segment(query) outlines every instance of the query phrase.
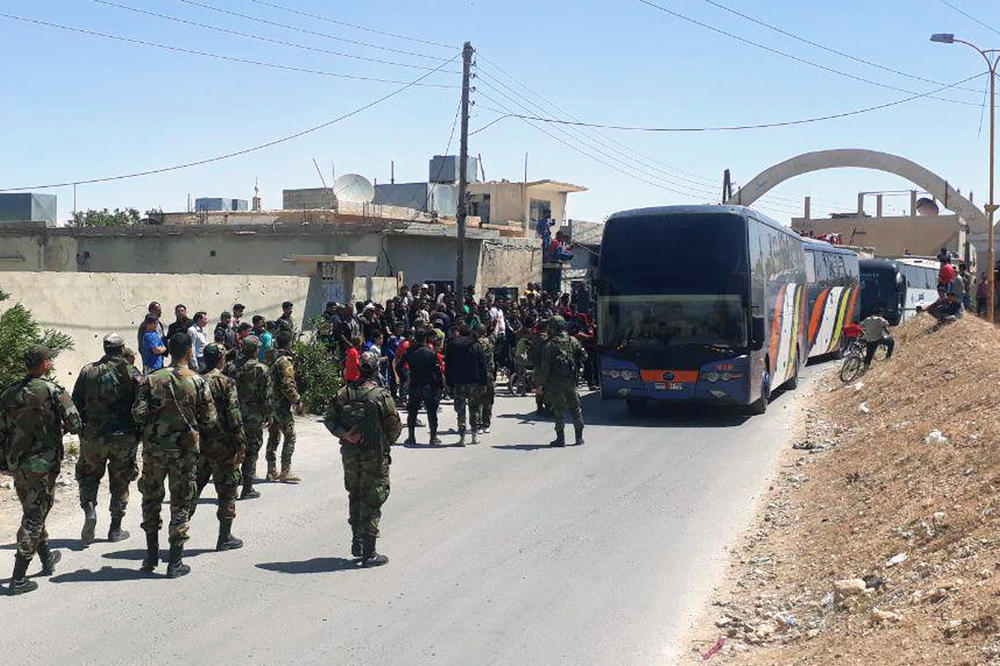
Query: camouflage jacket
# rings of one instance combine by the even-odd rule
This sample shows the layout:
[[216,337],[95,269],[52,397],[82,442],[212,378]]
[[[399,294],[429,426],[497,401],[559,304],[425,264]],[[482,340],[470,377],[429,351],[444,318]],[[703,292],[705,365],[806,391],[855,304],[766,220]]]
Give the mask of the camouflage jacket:
[[199,431],[210,431],[217,426],[218,416],[207,381],[186,367],[171,366],[153,372],[140,387],[140,391],[132,411],[136,424],[143,429],[145,451],[153,450],[172,451],[199,451]]
[[219,460],[232,457],[241,449],[245,448],[245,438],[236,382],[216,368],[202,376],[209,388],[218,418],[215,425],[201,431],[201,453],[207,458]]
[[495,357],[496,343],[496,338],[495,334],[491,334],[478,339],[485,356],[488,378],[490,382],[495,381],[496,375],[496,361]]
[[542,352],[548,338],[545,332],[538,334],[529,332],[527,347],[527,358],[528,364],[535,368],[540,365]]
[[[561,388],[576,388],[576,366],[586,361],[587,355],[580,342],[563,331],[557,335],[546,340],[541,350],[540,361],[535,370],[535,379],[536,385],[541,386],[549,385]],[[559,367],[564,360],[570,366],[560,371]]]
[[81,426],[80,417],[70,397],[62,387],[46,379],[26,377],[9,387],[0,397],[0,466],[7,469],[43,473],[58,469],[64,453],[63,444],[64,431],[79,433]]
[[131,411],[142,381],[140,371],[120,356],[105,356],[101,360],[87,365],[80,371],[73,389],[72,398],[83,422],[83,435],[90,437],[100,437],[116,433],[131,433],[136,430]]
[[277,350],[275,359],[270,367],[270,371],[272,390],[272,403],[274,411],[288,414],[291,410],[293,405],[297,404],[300,400],[296,385],[292,353],[286,350]]
[[248,360],[238,369],[235,377],[241,411],[244,420],[270,421],[272,416],[272,389],[269,368],[258,360]]
[[353,430],[361,434],[362,440],[356,445],[342,445],[342,451],[346,454],[352,453],[361,456],[379,455],[388,456],[392,444],[396,442],[402,430],[402,425],[395,402],[387,390],[378,386],[371,378],[349,384],[340,390],[326,411],[324,421],[326,429],[339,439]]

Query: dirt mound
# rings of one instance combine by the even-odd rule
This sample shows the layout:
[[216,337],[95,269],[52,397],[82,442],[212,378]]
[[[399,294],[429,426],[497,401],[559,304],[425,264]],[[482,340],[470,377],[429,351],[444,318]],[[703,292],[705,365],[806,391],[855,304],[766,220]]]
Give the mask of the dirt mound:
[[766,500],[765,514],[732,564],[729,592],[714,605],[710,625],[694,649],[703,654],[722,636],[726,643],[712,661],[746,664],[1000,664],[1000,496],[1000,331],[971,316],[942,328],[923,315],[896,330],[897,350],[892,360],[876,364],[855,385],[841,386],[832,363],[812,385],[804,432]]

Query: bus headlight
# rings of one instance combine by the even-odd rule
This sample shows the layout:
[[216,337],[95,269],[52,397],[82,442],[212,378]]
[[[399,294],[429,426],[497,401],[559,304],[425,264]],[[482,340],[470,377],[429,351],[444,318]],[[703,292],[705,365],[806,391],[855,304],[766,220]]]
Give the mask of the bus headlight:
[[712,372],[705,373],[704,378],[707,382],[714,383],[720,380],[720,373]]

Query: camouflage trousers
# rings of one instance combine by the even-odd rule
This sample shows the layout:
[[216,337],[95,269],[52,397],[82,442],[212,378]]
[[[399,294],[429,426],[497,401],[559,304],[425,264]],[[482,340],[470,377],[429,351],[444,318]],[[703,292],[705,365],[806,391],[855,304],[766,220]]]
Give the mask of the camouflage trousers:
[[162,450],[150,449],[146,446],[143,453],[143,469],[137,485],[142,495],[142,529],[147,533],[156,533],[162,528],[161,509],[165,494],[164,483],[166,479],[169,483],[170,495],[170,508],[169,541],[171,545],[183,545],[188,539],[188,529],[192,500],[196,491],[196,474],[199,455],[196,451]]
[[201,456],[198,461],[196,475],[196,487],[189,514],[189,520],[194,514],[200,497],[209,480],[213,480],[217,495],[217,518],[221,521],[227,519],[234,519],[236,515],[236,506],[237,490],[241,481],[241,474],[239,465],[235,464],[232,458],[216,460]]
[[243,422],[244,430],[246,441],[246,453],[241,467],[243,484],[252,483],[256,474],[257,461],[263,444],[263,420],[252,417],[244,417]]
[[81,437],[80,456],[76,465],[75,475],[78,482],[81,507],[90,501],[96,505],[99,486],[107,468],[109,478],[109,487],[111,496],[110,512],[113,517],[121,517],[125,515],[130,493],[130,485],[138,476],[138,468],[136,462],[138,439],[134,433],[116,433],[110,435],[95,437]]
[[492,380],[487,383],[484,401],[482,407],[481,427],[488,429],[491,425],[493,408],[495,400],[495,380]]
[[579,397],[575,386],[548,385],[544,389],[544,403],[554,412],[555,427],[557,431],[563,431],[565,427],[565,416],[568,411],[575,427],[580,428],[584,425]]
[[363,536],[378,537],[381,508],[388,497],[390,492],[389,472],[390,458],[369,452],[361,453],[341,447],[344,471],[345,487],[349,496],[349,520],[353,536]]
[[296,437],[293,417],[291,413],[284,413],[276,412],[269,428],[266,453],[266,459],[268,463],[275,463],[277,450],[279,442],[279,437],[284,439],[281,455],[282,466],[290,466],[295,447]]
[[21,470],[12,470],[16,492],[22,507],[22,520],[17,535],[17,553],[21,558],[32,559],[39,546],[48,544],[48,534],[45,527],[45,522],[53,504],[55,482],[59,472],[58,466],[53,471],[40,473]]
[[483,410],[487,399],[487,386],[478,384],[457,384],[452,387],[455,408],[457,416],[459,434],[465,434],[467,425],[466,418],[467,410],[469,423],[474,431],[482,427]]

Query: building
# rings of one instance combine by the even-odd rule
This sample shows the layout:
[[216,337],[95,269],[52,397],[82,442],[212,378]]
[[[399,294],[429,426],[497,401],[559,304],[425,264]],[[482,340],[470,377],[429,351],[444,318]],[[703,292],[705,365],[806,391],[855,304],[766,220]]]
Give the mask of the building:
[[318,188],[283,189],[282,194],[282,209],[287,210],[336,209],[338,204],[331,188]]
[[236,199],[212,197],[195,198],[195,212],[241,211],[248,211],[248,201],[244,199]]
[[0,223],[9,222],[40,222],[48,226],[55,226],[57,217],[57,199],[56,195],[29,193],[0,193]]
[[533,181],[513,182],[505,180],[472,183],[468,184],[470,214],[477,217],[485,224],[496,226],[512,226],[529,232],[538,220],[548,218],[561,222],[566,220],[567,194],[587,191],[587,187],[548,179]]

